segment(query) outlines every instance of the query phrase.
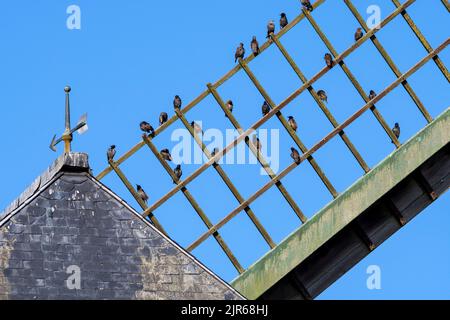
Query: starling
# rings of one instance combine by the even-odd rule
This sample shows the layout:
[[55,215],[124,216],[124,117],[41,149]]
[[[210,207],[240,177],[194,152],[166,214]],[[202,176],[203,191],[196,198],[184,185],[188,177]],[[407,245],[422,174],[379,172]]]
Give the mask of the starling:
[[140,185],[137,185],[137,192],[139,196],[146,205],[147,203],[147,202],[149,198],[145,191],[143,189]]
[[152,137],[154,134],[154,129],[148,122],[144,121],[143,120],[140,124],[140,128],[143,132],[147,132],[146,133],[151,135]]
[[263,116],[265,116],[269,113],[271,108],[267,102],[265,100],[262,106],[262,112]]
[[253,135],[253,144],[258,151],[261,151],[261,146],[260,139],[255,135]]
[[255,55],[253,56],[257,56],[260,52],[259,44],[256,38],[256,36],[253,36],[251,43],[251,47],[252,53]]
[[317,93],[320,99],[325,102],[327,103],[327,95],[325,91],[323,90],[319,90]]
[[281,29],[282,29],[287,26],[289,22],[288,21],[287,17],[285,13],[281,13],[280,24]]
[[175,185],[177,181],[179,181],[182,175],[182,171],[181,166],[179,163],[174,170],[174,175],[175,175],[177,179],[176,182],[174,179],[174,183]]
[[332,54],[326,53],[324,57],[325,61],[327,66],[331,69],[334,65],[333,57],[330,55]]
[[176,94],[173,102],[174,108],[180,110],[182,105],[182,101],[180,97],[177,95]]
[[214,157],[219,151],[219,149],[218,148],[214,148],[212,152],[211,151],[211,156]]
[[116,149],[115,151],[116,146],[115,145],[111,145],[108,149],[107,152],[107,156],[108,162],[111,161],[113,161],[114,157],[116,153]]
[[369,100],[375,99],[374,98],[378,95],[374,92],[376,91],[370,90],[369,95]]
[[395,135],[397,139],[400,137],[400,132],[401,134],[399,123],[395,123],[394,128],[392,130],[393,134]]
[[356,41],[357,41],[362,38],[364,34],[363,33],[362,28],[358,27],[360,28],[357,28],[357,29],[354,36],[355,40]]
[[301,158],[299,153],[295,148],[291,147],[291,157],[298,165],[301,161]]
[[191,122],[191,127],[193,128],[195,133],[198,134],[203,134],[203,131],[200,125],[199,125],[194,121]]
[[271,35],[274,34],[275,30],[275,24],[273,20],[269,21],[269,22],[267,26],[267,37],[265,38],[270,38]]
[[242,43],[240,43],[239,47],[237,47],[235,54],[235,61],[236,63],[238,59],[243,59],[245,55],[245,51],[244,44]]
[[166,112],[162,112],[159,117],[159,124],[162,125],[166,122],[167,122],[168,118],[168,114]]
[[[233,111],[234,106],[232,100],[228,100],[226,104],[226,107],[231,114]],[[225,116],[227,117],[226,113]]]
[[293,130],[296,131],[297,131],[298,127],[297,123],[293,116],[289,116],[288,119],[288,123]]
[[301,3],[305,8],[306,9],[311,12],[313,11],[313,7],[310,2],[309,0],[301,0]]
[[168,149],[164,149],[160,151],[160,154],[164,160],[171,161],[172,161],[172,158],[170,153]]

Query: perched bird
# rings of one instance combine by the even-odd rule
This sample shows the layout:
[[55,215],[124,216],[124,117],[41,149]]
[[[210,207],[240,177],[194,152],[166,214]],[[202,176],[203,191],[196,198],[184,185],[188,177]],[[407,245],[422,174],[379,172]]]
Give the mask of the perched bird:
[[[174,170],[174,175],[176,176],[177,180],[178,181],[179,181],[182,175],[182,171],[181,166],[179,163]],[[176,182],[174,179],[174,184],[176,184]]]
[[143,132],[147,132],[146,133],[151,135],[152,137],[154,134],[154,129],[148,122],[144,121],[143,120],[140,124],[140,128]]
[[255,55],[253,56],[257,56],[260,52],[259,44],[256,38],[256,36],[253,36],[251,43],[251,47],[252,53]]
[[317,93],[320,99],[325,102],[327,103],[327,95],[325,91],[323,90],[319,90]]
[[140,198],[141,198],[143,202],[147,204],[147,202],[149,198],[145,191],[143,189],[140,185],[137,185],[137,192]]
[[301,158],[299,153],[295,148],[291,147],[291,157],[298,165],[301,161]]
[[113,161],[114,157],[116,153],[116,149],[115,151],[116,146],[115,145],[111,145],[108,149],[107,152],[107,156],[108,162],[111,161]]
[[159,117],[159,124],[162,125],[166,122],[167,122],[168,118],[168,114],[166,112],[162,112]]
[[393,134],[396,136],[397,140],[400,136],[401,130],[400,132],[400,127],[399,123],[395,123],[394,128],[392,130]]
[[287,26],[289,22],[288,21],[287,17],[285,13],[281,13],[280,24],[281,29],[282,29]]
[[176,94],[173,102],[174,108],[179,110],[180,108],[181,110],[182,102],[181,98],[177,95]]
[[301,0],[301,3],[307,10],[311,12],[312,10],[313,12],[313,7],[310,2],[309,0]]
[[168,161],[172,161],[172,158],[170,153],[168,149],[164,149],[160,151],[160,156],[161,154],[162,158]]
[[216,147],[216,149],[215,147],[211,153],[211,156],[214,157],[219,151],[220,150]]
[[270,38],[271,35],[274,34],[275,30],[275,24],[273,20],[269,21],[269,22],[267,26],[267,37],[265,38]]
[[289,116],[288,119],[288,123],[293,130],[296,131],[297,131],[298,127],[297,123],[293,116]]
[[259,152],[260,150],[261,152],[261,146],[260,139],[255,135],[253,135],[253,141],[252,139],[253,144]]
[[356,31],[354,36],[355,40],[356,41],[357,41],[362,38],[364,34],[363,33],[362,28],[358,27]]
[[332,54],[326,53],[324,57],[325,61],[327,66],[331,69],[334,65],[333,57],[330,55]]
[[192,121],[191,124],[190,124],[196,134],[203,134],[203,130],[202,130],[201,126],[194,121]]
[[[226,107],[231,114],[233,111],[234,106],[232,100],[228,100],[226,103]],[[227,117],[226,113],[225,116]]]
[[378,95],[374,92],[376,91],[370,90],[369,95],[369,99],[371,100],[373,99]]
[[262,106],[262,112],[263,116],[267,115],[270,111],[271,107],[270,106],[267,102],[268,101],[264,101],[263,105]]
[[238,59],[243,59],[245,55],[245,50],[244,45],[245,44],[241,43],[240,44],[237,48],[235,54],[235,61],[236,63]]

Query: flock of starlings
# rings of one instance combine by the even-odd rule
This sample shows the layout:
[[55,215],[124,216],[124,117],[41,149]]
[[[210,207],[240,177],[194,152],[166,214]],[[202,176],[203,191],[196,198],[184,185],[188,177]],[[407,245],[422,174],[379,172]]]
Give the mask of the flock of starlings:
[[[155,133],[154,129],[147,121],[141,121],[140,128],[146,137],[153,137]],[[245,51],[244,44],[240,43],[235,53],[235,63],[239,60],[245,58]],[[250,46],[254,57],[260,53],[259,45],[256,36],[253,36]],[[266,38],[270,40],[275,33],[275,24],[272,19],[267,25],[267,36]],[[116,145],[111,145],[107,151],[107,156],[108,162],[113,162],[116,154]],[[149,197],[141,186],[137,184],[137,191],[138,195],[143,202],[147,203]],[[291,149],[291,158],[299,165],[301,161],[301,156],[298,150],[293,147]],[[326,53],[324,59],[327,66],[331,69],[335,64],[333,57],[330,53]],[[172,181],[176,184],[180,179],[182,175],[181,165],[178,164],[173,171],[176,180]],[[175,95],[173,102],[174,109],[180,111],[182,104],[181,96]],[[172,161],[172,157],[168,149],[162,149],[160,152],[161,157],[167,161]],[[271,110],[271,106],[265,100],[262,106],[262,114],[264,118]],[[292,116],[288,116],[288,122],[293,131],[297,131],[298,127],[296,120]],[[329,98],[324,90],[320,90],[316,92],[321,101],[327,103]],[[285,13],[281,13],[280,24],[281,29],[285,28],[289,23]],[[159,117],[159,124],[160,126],[169,120],[167,112],[162,112]],[[196,134],[203,134],[202,128],[194,121],[190,124]],[[313,7],[309,0],[302,0],[301,2],[304,8],[309,11],[313,11]],[[252,142],[255,147],[259,152],[261,148],[260,140],[254,134]],[[357,28],[354,37],[355,41],[360,40],[364,34],[361,28]],[[398,138],[400,137],[400,126],[397,122],[391,132]],[[226,101],[226,107],[231,114],[234,107],[232,100]],[[370,89],[369,97],[370,101],[376,97],[376,93]],[[211,152],[211,156],[215,156],[219,150],[216,148]]]

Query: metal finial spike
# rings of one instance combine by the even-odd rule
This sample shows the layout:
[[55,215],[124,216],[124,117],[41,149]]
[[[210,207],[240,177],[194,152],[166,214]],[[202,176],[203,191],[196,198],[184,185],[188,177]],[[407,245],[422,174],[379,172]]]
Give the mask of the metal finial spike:
[[62,141],[64,141],[64,146],[65,144],[64,151],[66,153],[71,153],[71,143],[73,138],[72,133],[77,132],[80,134],[84,133],[87,129],[87,120],[86,115],[82,116],[76,127],[71,129],[70,114],[70,97],[69,93],[71,92],[71,87],[67,85],[64,89],[66,97],[65,102],[65,130],[63,134],[60,138],[56,139],[56,135],[52,140],[50,147],[51,150],[56,151],[56,145]]

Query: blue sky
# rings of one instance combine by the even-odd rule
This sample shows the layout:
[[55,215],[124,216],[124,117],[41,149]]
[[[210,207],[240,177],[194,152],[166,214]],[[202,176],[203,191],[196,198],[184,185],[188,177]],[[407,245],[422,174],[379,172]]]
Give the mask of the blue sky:
[[[253,34],[263,43],[267,21],[272,19],[278,22],[280,13],[285,11],[291,20],[299,13],[299,1],[193,1],[48,1],[18,1],[4,3],[0,14],[0,32],[3,43],[0,64],[0,112],[2,119],[0,148],[3,152],[0,162],[3,172],[0,207],[4,207],[22,192],[58,155],[47,149],[52,136],[64,131],[64,86],[69,83],[73,88],[71,98],[73,122],[83,113],[88,111],[90,129],[86,135],[74,139],[73,150],[89,153],[91,166],[96,174],[106,167],[105,150],[111,144],[116,144],[119,156],[140,140],[139,122],[145,119],[156,126],[159,113],[165,111],[172,115],[172,98],[178,93],[186,104],[204,91],[208,82],[214,82],[234,66],[234,50],[241,41],[248,47]],[[449,216],[450,198],[447,194],[385,243],[326,291],[320,298],[333,299],[450,298],[450,251]],[[300,81],[273,45],[249,65],[277,104],[300,86]],[[323,67],[323,54],[328,51],[305,19],[281,40],[308,79]],[[188,245],[204,232],[205,228],[180,192],[155,212],[171,236],[183,246]],[[403,73],[427,54],[402,18],[398,17],[376,35]],[[214,223],[236,208],[237,202],[211,167],[187,187]],[[301,224],[276,188],[273,188],[253,203],[251,207],[275,241],[279,242]],[[350,186],[363,172],[341,140],[337,137],[315,154],[316,160],[340,193]],[[158,199],[173,187],[172,181],[148,149],[143,148],[121,167],[132,182],[141,184],[150,196],[150,203]],[[373,167],[393,151],[393,145],[371,113],[367,113],[345,131],[369,165]],[[305,162],[282,182],[309,218],[332,199],[330,195],[310,166]],[[371,43],[367,42],[345,60],[366,91],[381,91],[396,78]],[[243,266],[248,267],[269,249],[245,215],[241,213],[221,230],[222,235]],[[341,1],[327,1],[313,15],[339,53],[352,45],[357,22]],[[450,94],[447,82],[433,62],[429,62],[408,81],[432,115],[437,116],[449,106]],[[298,134],[307,147],[311,147],[333,128],[306,91],[283,110],[283,115],[294,115],[300,127]],[[376,106],[390,125],[400,121],[402,128],[401,143],[427,124],[404,89],[399,86]],[[260,117],[262,98],[243,72],[239,73],[218,90],[224,99],[234,99],[236,118],[245,129]],[[327,91],[331,111],[340,123],[364,104],[341,69],[335,68],[314,86]],[[408,11],[434,48],[447,39],[450,26],[447,12],[439,0],[417,0]],[[260,175],[258,166],[223,165],[224,169],[244,197],[248,197],[266,183],[268,178]],[[237,274],[214,240],[210,239],[193,252],[198,258],[226,280],[232,280]],[[231,127],[211,96],[186,115],[188,120],[202,120],[204,127],[224,130]],[[367,265],[380,265],[382,273],[382,290],[372,291],[366,289]],[[291,164],[289,149],[293,144],[286,132],[280,130],[280,170]],[[68,30],[66,8],[73,3],[81,7],[81,30]],[[139,207],[112,173],[102,181],[134,206]],[[174,147],[170,137],[172,130],[167,130],[154,141],[159,149]],[[390,0],[373,0],[381,7],[383,19],[395,9]],[[261,128],[281,129],[280,123],[274,117]],[[365,17],[366,1],[354,0],[359,12]],[[182,165],[185,178],[200,165]],[[439,56],[449,66],[450,54],[448,48]],[[182,128],[179,120],[172,128]]]

